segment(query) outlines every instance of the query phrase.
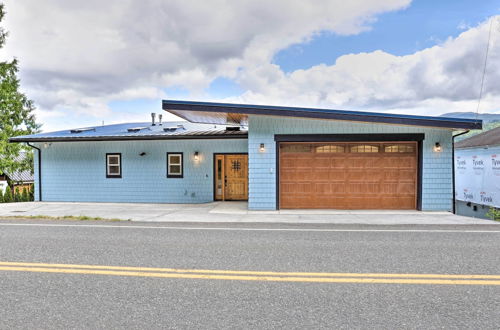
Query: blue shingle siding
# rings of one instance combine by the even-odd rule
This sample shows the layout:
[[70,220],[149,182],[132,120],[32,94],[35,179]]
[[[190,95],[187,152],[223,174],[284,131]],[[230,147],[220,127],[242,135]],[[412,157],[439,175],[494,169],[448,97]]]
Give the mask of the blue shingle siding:
[[[239,153],[249,151],[249,209],[270,210],[276,209],[276,176],[277,170],[274,134],[344,134],[425,133],[425,139],[423,143],[422,194],[422,210],[450,210],[452,197],[451,148],[451,130],[410,126],[392,125],[260,116],[250,116],[248,139],[185,140],[82,142],[54,142],[47,149],[38,144],[42,151],[42,197],[44,201],[133,202],[178,203],[200,203],[213,201],[213,153]],[[184,178],[166,178],[166,152],[184,152]],[[122,179],[107,179],[105,171],[105,153],[122,153]],[[434,142],[440,142],[443,152],[437,153],[433,151]],[[196,164],[192,158],[195,151],[200,152],[200,161]],[[265,143],[265,152],[260,151],[260,143]],[[35,196],[38,200],[38,184],[35,184]],[[35,170],[38,165],[37,153],[35,153]],[[35,182],[38,182],[38,171],[35,171]],[[145,156],[140,156],[140,152],[146,152]]]
[[[376,124],[288,118],[283,118],[259,116],[250,116],[249,121],[248,147],[249,153],[249,208],[259,210],[271,210],[276,209],[276,175],[277,171],[275,134],[367,134],[394,133],[425,133],[423,144],[422,194],[422,209],[429,211],[434,210],[447,211],[451,210],[452,191],[451,149],[452,145],[452,130],[409,126]],[[438,153],[433,151],[433,145],[439,141],[442,147],[442,152]],[[260,153],[260,143],[265,143],[265,151]]]
[[[42,148],[42,200],[47,201],[119,202],[183,203],[201,203],[213,201],[213,153],[247,152],[247,139],[230,139],[216,140],[144,141],[88,142],[54,142],[47,148]],[[166,152],[184,152],[184,178],[166,178]],[[122,153],[122,178],[106,178],[106,153]],[[199,152],[199,162],[194,162],[193,156],[195,151]],[[140,152],[145,152],[146,156],[140,156]],[[36,159],[34,168],[38,168]],[[35,190],[38,197],[38,185]],[[38,173],[35,179],[38,183]]]

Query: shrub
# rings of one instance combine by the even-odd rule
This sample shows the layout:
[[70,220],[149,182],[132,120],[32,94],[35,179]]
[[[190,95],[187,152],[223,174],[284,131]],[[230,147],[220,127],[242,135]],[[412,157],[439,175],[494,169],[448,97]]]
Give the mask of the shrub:
[[494,207],[490,207],[488,213],[487,211],[486,216],[493,220],[498,221],[500,221],[500,209]]
[[13,193],[13,200],[14,202],[18,202],[20,201],[20,197],[19,190],[18,190],[14,188]]
[[3,203],[4,201],[4,196],[3,198],[4,195],[2,190],[0,188],[0,203]]
[[34,201],[34,186],[30,186],[29,188],[28,197],[29,195],[28,201]]
[[28,202],[29,200],[28,188],[24,188],[22,192],[21,199],[22,202]]
[[3,197],[5,203],[10,203],[14,201],[13,197],[12,192],[9,186],[6,189],[5,193]]

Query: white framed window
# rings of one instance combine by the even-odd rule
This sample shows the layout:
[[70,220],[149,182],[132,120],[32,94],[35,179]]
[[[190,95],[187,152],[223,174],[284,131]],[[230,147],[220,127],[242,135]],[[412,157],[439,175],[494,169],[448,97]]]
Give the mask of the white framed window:
[[168,152],[167,155],[167,178],[183,178],[183,153],[181,152]]
[[106,177],[109,178],[120,178],[122,177],[121,164],[121,153],[107,153],[106,156]]

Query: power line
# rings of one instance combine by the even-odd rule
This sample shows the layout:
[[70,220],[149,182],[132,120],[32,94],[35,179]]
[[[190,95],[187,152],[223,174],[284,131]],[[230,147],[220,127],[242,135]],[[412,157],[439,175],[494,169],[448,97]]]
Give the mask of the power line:
[[482,76],[481,81],[480,90],[477,107],[476,112],[476,120],[477,122],[479,111],[480,105],[482,97],[484,84],[486,70],[488,57],[490,44],[491,36],[491,32],[493,24],[493,18],[491,18],[490,21],[488,39],[484,61]]

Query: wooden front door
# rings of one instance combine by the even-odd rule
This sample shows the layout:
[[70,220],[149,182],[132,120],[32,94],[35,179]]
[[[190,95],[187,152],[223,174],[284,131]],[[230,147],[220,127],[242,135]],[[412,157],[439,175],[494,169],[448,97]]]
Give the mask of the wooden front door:
[[248,200],[248,155],[244,154],[220,154],[215,156],[215,200]]
[[349,209],[416,209],[417,185],[417,144],[413,142],[359,142],[355,143],[280,143],[280,208]]

